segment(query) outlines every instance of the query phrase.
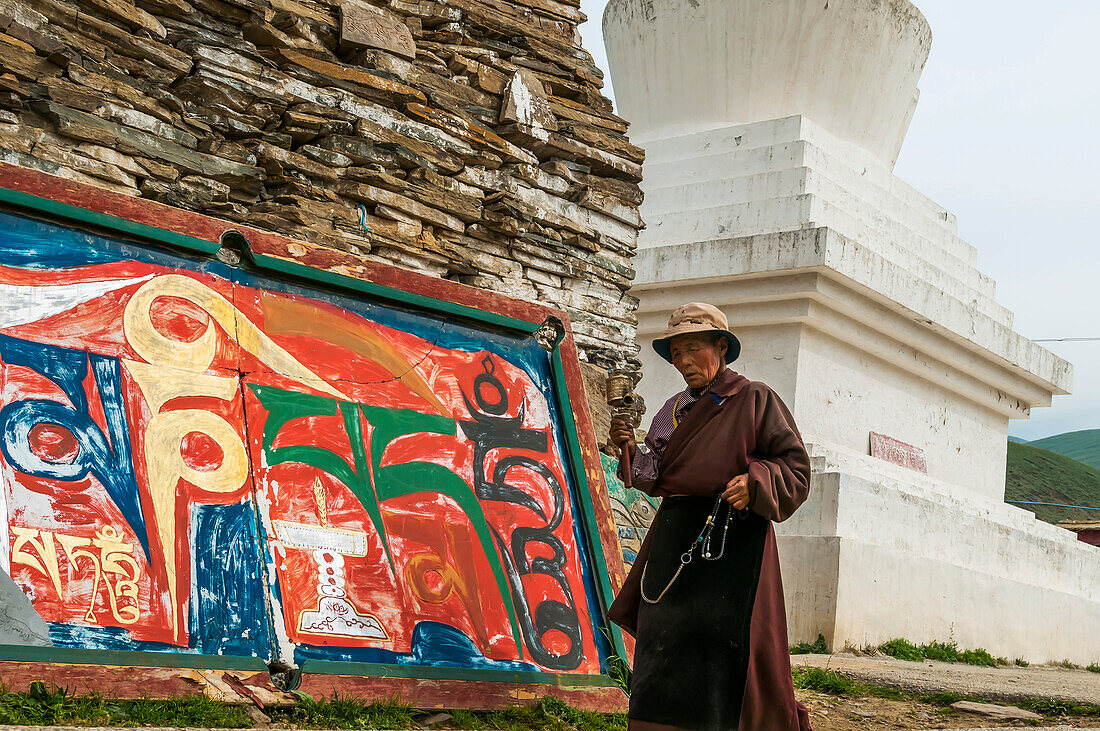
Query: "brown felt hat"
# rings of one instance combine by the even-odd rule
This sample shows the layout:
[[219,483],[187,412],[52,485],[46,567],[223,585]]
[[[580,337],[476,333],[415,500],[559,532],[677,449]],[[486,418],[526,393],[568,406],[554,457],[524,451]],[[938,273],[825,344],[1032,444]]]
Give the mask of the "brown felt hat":
[[704,303],[695,302],[683,305],[674,311],[670,317],[667,328],[653,343],[653,348],[662,358],[671,363],[670,343],[672,338],[681,335],[693,333],[717,333],[724,336],[728,346],[725,358],[727,364],[731,363],[739,357],[741,346],[739,340],[729,331],[727,318],[717,307]]

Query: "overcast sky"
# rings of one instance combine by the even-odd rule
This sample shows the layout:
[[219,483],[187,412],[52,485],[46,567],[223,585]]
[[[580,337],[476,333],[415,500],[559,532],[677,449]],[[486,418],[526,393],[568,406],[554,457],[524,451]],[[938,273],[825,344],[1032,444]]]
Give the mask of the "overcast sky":
[[[1096,34],[1100,24],[1100,0],[1054,0],[1046,4],[1028,0],[914,0],[932,26],[934,41],[921,82],[921,99],[894,173],[958,216],[960,235],[979,250],[979,268],[998,282],[997,300],[1016,313],[1016,330],[1030,339],[1100,337],[1100,47]],[[1035,409],[1031,419],[1011,422],[1010,434],[1029,440],[1073,430],[1100,428],[1100,342],[1044,344],[1076,366],[1074,395],[1055,398],[1052,408]],[[607,76],[607,95],[613,96],[600,27],[605,0],[582,0],[582,9],[590,19],[581,29],[585,45]]]

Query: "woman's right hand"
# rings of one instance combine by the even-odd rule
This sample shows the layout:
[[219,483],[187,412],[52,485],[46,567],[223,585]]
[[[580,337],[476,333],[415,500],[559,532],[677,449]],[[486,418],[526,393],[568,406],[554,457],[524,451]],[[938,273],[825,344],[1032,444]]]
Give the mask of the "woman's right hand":
[[616,417],[612,419],[609,431],[609,435],[611,442],[620,448],[620,450],[628,450],[631,458],[635,456],[637,449],[637,445],[635,439],[634,430],[624,419]]

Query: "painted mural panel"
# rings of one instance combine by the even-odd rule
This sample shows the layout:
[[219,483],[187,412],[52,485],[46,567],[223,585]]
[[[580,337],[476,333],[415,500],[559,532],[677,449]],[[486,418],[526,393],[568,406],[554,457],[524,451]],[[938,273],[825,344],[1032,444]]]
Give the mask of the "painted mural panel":
[[310,658],[599,674],[605,649],[577,499],[549,371],[549,355],[533,340],[276,280],[247,271],[12,215],[0,216],[0,446],[6,567],[48,623],[55,643],[73,647],[162,650],[302,661]]
[[600,457],[607,486],[619,544],[625,567],[629,570],[632,566],[660,505],[660,500],[650,496],[634,488],[627,488],[617,474],[618,460],[601,452]]

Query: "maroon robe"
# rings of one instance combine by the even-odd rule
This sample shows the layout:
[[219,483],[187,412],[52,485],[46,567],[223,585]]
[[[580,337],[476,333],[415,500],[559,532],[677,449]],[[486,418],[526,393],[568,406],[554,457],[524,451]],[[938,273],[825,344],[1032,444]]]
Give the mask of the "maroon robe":
[[[609,614],[610,618],[636,637],[635,679],[644,678],[640,688],[632,688],[630,728],[634,731],[698,728],[750,731],[809,731],[808,712],[794,699],[783,593],[772,521],[784,521],[807,499],[810,476],[809,456],[789,411],[772,389],[725,369],[709,389],[715,397],[703,397],[678,424],[660,460],[659,479],[648,492],[658,496],[699,496],[666,499]],[[733,476],[748,474],[749,520],[733,521],[726,569],[718,573],[702,561],[685,566],[678,585],[657,605],[641,603],[641,581],[654,541],[678,554],[684,545],[682,535],[694,535],[703,526],[697,508],[686,509],[688,501],[702,507],[702,518]],[[697,617],[698,595],[712,589],[727,602],[745,602],[736,606],[712,604],[713,639],[706,635],[707,617]],[[647,594],[651,599],[665,586],[678,559],[654,555],[654,564],[665,567],[661,577],[646,579]],[[668,688],[662,687],[661,672],[684,674],[691,668],[699,674],[680,688],[678,678],[668,678]],[[677,602],[692,612],[671,623],[685,625],[681,647],[668,617],[677,617]],[[639,632],[639,611],[654,612],[662,611],[660,624],[644,624]],[[692,709],[702,705],[722,705],[725,709],[697,716]],[[661,542],[661,532],[677,531],[677,542]],[[739,584],[730,591],[713,585],[724,580]],[[706,576],[702,585],[691,586],[691,576]],[[711,673],[721,687],[705,688]],[[698,652],[702,667],[690,664]],[[691,525],[676,527],[675,520],[687,520]],[[634,698],[639,691],[648,697]]]

